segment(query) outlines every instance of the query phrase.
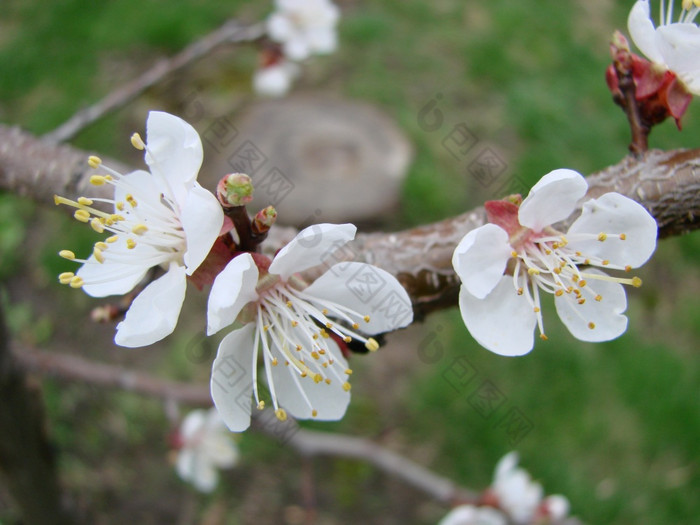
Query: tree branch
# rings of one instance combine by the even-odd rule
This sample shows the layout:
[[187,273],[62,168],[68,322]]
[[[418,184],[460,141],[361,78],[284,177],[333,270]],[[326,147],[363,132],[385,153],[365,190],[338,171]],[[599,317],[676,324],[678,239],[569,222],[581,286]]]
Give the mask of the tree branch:
[[[455,502],[478,502],[478,493],[461,487],[447,478],[441,476],[400,455],[365,439],[337,434],[300,429],[295,422],[288,420],[285,424],[283,444],[292,448],[306,457],[326,455],[356,459],[368,462],[388,475],[400,479],[439,501],[448,504]],[[200,406],[212,406],[212,401],[208,386],[168,381],[118,366],[92,362],[80,357],[53,352],[47,352],[25,347],[14,347],[13,352],[18,363],[28,371],[77,382],[124,390],[135,393]],[[257,416],[254,428],[275,438],[280,439],[279,429],[272,425],[262,423],[261,416]]]
[[253,41],[263,36],[265,31],[263,23],[249,26],[242,25],[234,20],[229,20],[217,30],[196,41],[171,58],[160,60],[139,77],[122,86],[91,106],[81,110],[57,128],[43,137],[47,143],[57,144],[71,139],[83,129],[108,113],[124,105],[152,86],[159,82],[168,75],[183,68],[212,51],[223,44]]
[[[392,273],[406,288],[412,299],[417,316],[456,304],[459,284],[451,265],[452,253],[457,244],[468,231],[484,224],[486,218],[482,207],[461,215],[431,224],[394,233],[360,234],[342,255],[350,259],[372,263]],[[700,149],[667,151],[650,150],[638,159],[628,155],[619,163],[588,177],[589,188],[588,197],[596,197],[608,191],[616,191],[643,204],[657,220],[660,237],[677,235],[696,229],[700,224]],[[55,193],[75,198],[81,195],[110,197],[111,188],[89,186],[89,176],[95,173],[85,162],[88,153],[69,147],[50,145],[21,130],[0,125],[0,188],[31,197],[40,202],[51,203]],[[284,239],[286,235],[274,235],[274,227],[267,244]],[[122,172],[130,171],[113,161],[105,161]],[[322,268],[308,274],[310,279],[318,275]]]

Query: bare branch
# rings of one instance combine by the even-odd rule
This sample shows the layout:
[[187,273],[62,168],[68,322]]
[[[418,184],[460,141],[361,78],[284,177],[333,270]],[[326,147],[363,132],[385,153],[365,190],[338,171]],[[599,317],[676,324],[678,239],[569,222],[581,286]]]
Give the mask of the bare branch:
[[168,75],[183,68],[211,52],[216,48],[224,44],[254,41],[264,35],[264,24],[257,24],[248,26],[239,24],[236,20],[229,20],[217,30],[196,41],[171,58],[163,59],[158,62],[139,77],[122,86],[91,106],[81,110],[57,128],[44,136],[44,140],[48,143],[58,144],[71,139],[87,126],[130,101],[150,87],[156,84]]
[[[212,406],[212,400],[207,386],[168,381],[118,366],[92,362],[80,357],[54,352],[47,352],[25,347],[14,347],[13,354],[18,363],[27,370],[37,373],[83,383],[96,385],[199,406]],[[461,487],[452,481],[435,473],[400,455],[363,438],[307,430],[296,427],[286,434],[290,437],[283,443],[306,457],[325,455],[350,458],[366,461],[387,474],[402,480],[441,502],[448,504],[455,502],[477,502],[478,493]],[[276,428],[258,423],[254,428],[277,438]]]

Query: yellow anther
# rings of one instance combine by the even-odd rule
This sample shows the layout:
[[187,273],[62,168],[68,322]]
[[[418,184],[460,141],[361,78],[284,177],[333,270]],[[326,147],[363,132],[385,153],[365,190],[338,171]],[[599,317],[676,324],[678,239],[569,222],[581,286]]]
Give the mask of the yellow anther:
[[626,240],[626,235],[625,233],[621,233],[620,235],[619,233],[619,239],[622,240]]
[[343,390],[347,392],[349,392],[351,389],[351,384],[348,382],[344,382],[342,386]]
[[599,295],[596,295],[594,299],[598,302],[600,302],[602,299],[602,295],[598,294]]
[[312,351],[311,354],[310,354],[313,359],[318,360],[320,358],[318,352],[314,351]]
[[583,264],[585,265],[589,265],[590,263],[590,259],[586,258],[588,259],[585,259]]
[[343,339],[344,342],[346,343],[350,343],[352,341],[352,337],[348,336],[345,336]]
[[101,264],[104,263],[105,260],[104,256],[99,248],[95,247],[93,250],[93,255],[97,261]]
[[142,235],[144,234],[148,231],[148,227],[144,224],[138,224],[133,227],[131,231],[136,235]]
[[324,330],[322,330],[321,329],[320,334],[323,338],[328,338],[330,337],[329,333]]
[[136,244],[136,243],[133,239],[130,238],[126,240],[126,245],[128,249],[132,249],[135,248]]
[[555,241],[555,242],[552,243],[552,248],[556,250],[557,249],[561,246],[560,245],[559,243]]
[[603,232],[601,232],[598,236],[598,240],[601,241],[601,242],[606,240],[607,238],[607,234]]
[[370,321],[370,317],[369,315],[365,315],[363,318],[363,320],[367,323],[371,322]]
[[312,339],[317,340],[318,338],[318,334],[313,334],[312,337]]
[[329,365],[332,365],[334,363],[334,359],[330,358],[328,362]]
[[90,219],[90,214],[87,210],[79,209],[74,212],[74,218],[81,222],[87,223]]
[[579,276],[575,274],[571,277],[571,279],[573,282],[577,282],[579,280]]
[[378,350],[379,346],[378,342],[374,339],[373,338],[369,338],[365,344],[365,346],[369,351],[373,352]]
[[533,275],[539,275],[540,273],[540,271],[538,269],[534,268],[530,267],[532,268],[528,268],[528,274],[532,276]]
[[313,379],[314,383],[318,384],[319,383],[323,380],[323,376],[319,373],[315,373],[317,374],[314,374]]
[[300,377],[304,378],[307,377],[308,374],[306,370],[305,370],[301,372]]
[[578,286],[582,288],[583,287],[585,287],[587,283],[586,280],[583,279],[578,282]]
[[125,207],[125,206],[124,202],[120,201],[119,201],[117,202],[116,203],[116,207],[119,211],[123,211]]
[[58,253],[60,257],[70,260],[74,260],[76,258],[75,253],[69,250],[62,250]]
[[328,367],[328,363],[327,362],[323,362],[322,364],[323,368],[327,368]]
[[78,203],[85,206],[90,206],[93,204],[93,200],[90,199],[85,197],[79,197],[78,199]]
[[302,346],[300,345],[296,345],[296,350],[300,352],[302,350]]
[[575,255],[580,257],[581,255],[582,257],[582,253],[580,251],[576,251],[575,254]]
[[311,411],[312,417],[317,417],[318,413],[319,412],[315,409],[312,409],[312,413]]
[[569,242],[567,238],[563,235],[560,236],[561,242],[561,246],[566,246]]
[[511,256],[513,257],[517,257],[518,255],[518,253],[514,250],[512,251],[511,252]]
[[91,168],[96,169],[101,165],[102,161],[99,157],[95,156],[89,156],[88,159],[88,164]]
[[642,280],[638,277],[633,277],[632,280],[632,286],[638,288],[642,286]]
[[105,176],[99,175],[92,175],[89,180],[90,184],[97,186],[100,186],[105,184],[106,180]]
[[273,366],[277,366],[278,364],[278,360],[276,357],[271,360],[271,365]]
[[579,298],[581,299],[577,299],[579,300],[577,301],[579,305],[583,305],[586,301],[586,299],[584,298]]
[[286,306],[290,308],[294,307],[293,306],[292,302],[288,300],[286,303]]
[[539,335],[541,336],[539,336],[541,340],[546,341],[548,340],[548,337],[543,333],[541,334]]
[[607,260],[604,260],[600,263],[604,266],[608,265],[610,262],[610,261],[606,259]]
[[298,321],[294,320],[291,322],[291,326],[294,327],[298,326]]
[[98,241],[94,246],[99,249],[103,251],[107,249],[108,249],[108,245],[105,243],[101,241]]
[[270,326],[268,325],[264,325],[263,327],[263,331],[267,332],[269,330]]
[[333,324],[329,322],[328,321],[325,325],[326,328],[331,329],[332,329]]
[[559,267],[555,267],[553,270],[554,273],[558,275],[561,274],[561,268]]
[[555,292],[555,296],[560,297],[562,296],[564,292],[563,291],[562,289],[557,289]]
[[538,307],[534,307],[533,310],[535,313],[539,313],[540,312],[540,308]]
[[279,409],[275,410],[275,414],[278,420],[281,421],[286,421],[287,417],[287,414],[285,410],[281,408],[277,408]]
[[352,375],[353,372],[351,368],[350,370],[349,368],[344,371],[344,373],[347,375]]
[[587,326],[588,326],[589,329],[595,329],[595,323],[591,322],[589,322]]
[[70,287],[77,289],[83,286],[84,282],[82,278],[78,276],[74,276],[69,283]]
[[104,231],[104,226],[100,220],[96,218],[94,218],[90,221],[90,225],[95,232],[99,233],[103,233]]
[[630,265],[626,265],[624,268],[625,271],[628,272],[632,270],[632,267]]
[[326,350],[322,348],[318,350],[318,352],[320,355],[324,355],[326,354]]
[[59,275],[59,282],[62,284],[69,284],[75,275],[73,272],[64,272]]
[[110,219],[114,222],[125,221],[125,220],[124,216],[117,214],[112,214],[111,216],[110,214]]
[[329,385],[331,384],[331,380],[330,378],[326,378],[324,381],[325,383]]
[[517,295],[523,295],[524,291],[525,290],[521,287],[520,286],[517,290]]
[[118,235],[115,235],[111,236],[104,240],[106,241],[106,242],[111,244],[112,243],[116,242],[118,239]]
[[262,400],[258,402],[257,407],[258,410],[263,410],[265,407],[265,402]]
[[545,249],[545,254],[547,255],[551,255],[552,251],[548,249]]
[[133,133],[130,139],[133,146],[134,147],[139,150],[144,150],[145,148],[145,144],[141,137],[139,133]]
[[352,328],[356,330],[359,329],[359,324],[355,323],[353,323],[352,326]]

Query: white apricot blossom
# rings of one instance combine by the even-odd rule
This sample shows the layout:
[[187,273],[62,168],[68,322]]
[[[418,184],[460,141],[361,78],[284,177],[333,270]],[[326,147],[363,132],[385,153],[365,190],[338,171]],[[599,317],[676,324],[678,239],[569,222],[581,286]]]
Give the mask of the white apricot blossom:
[[239,459],[239,451],[224,423],[215,409],[203,410],[192,410],[184,419],[176,435],[176,444],[178,451],[176,462],[176,470],[181,479],[192,484],[195,488],[202,492],[212,492],[218,483],[218,469],[230,468],[236,465]]
[[534,328],[538,326],[541,339],[546,339],[542,318],[540,292],[553,294],[557,313],[573,336],[584,341],[597,342],[615,339],[627,329],[626,296],[622,284],[641,286],[641,279],[611,277],[594,267],[629,271],[644,264],[652,254],[656,246],[657,226],[653,217],[638,203],[617,193],[608,193],[584,203],[582,212],[564,235],[551,225],[570,217],[587,191],[587,181],[574,170],[558,169],[542,177],[519,206],[508,200],[486,202],[486,207],[490,222],[469,232],[459,243],[453,255],[453,266],[462,283],[459,300],[462,317],[470,333],[482,346],[500,355],[515,356],[529,352],[534,344]]
[[501,459],[496,466],[493,483],[491,490],[496,499],[497,506],[510,517],[512,521],[518,525],[524,525],[534,523],[547,523],[560,521],[568,515],[569,505],[567,498],[561,495],[553,495],[543,499],[543,489],[541,485],[533,480],[527,471],[518,467],[518,452],[510,452]]
[[[163,112],[151,111],[147,120],[147,140],[145,144],[138,134],[132,135],[132,144],[145,152],[145,160],[151,171],[138,170],[124,175],[103,165],[99,158],[90,156],[89,165],[105,173],[91,176],[90,182],[97,186],[108,184],[114,187],[113,199],[80,197],[77,201],[55,196],[55,203],[76,207],[75,218],[90,225],[98,233],[108,232],[110,236],[94,245],[92,254],[85,260],[77,259],[71,250],[61,250],[60,256],[83,264],[76,273],[66,272],[58,276],[61,283],[83,289],[89,296],[98,297],[129,293],[144,278],[149,269],[160,266],[166,273],[147,285],[133,301],[124,319],[117,327],[115,343],[128,347],[146,346],[164,338],[174,331],[184,299],[187,275],[192,275],[207,256],[224,223],[223,211],[215,196],[199,185],[196,179],[202,162],[202,146],[199,136],[192,126],[175,116]],[[113,210],[104,211],[105,204]]]
[[281,44],[283,52],[287,58],[297,61],[303,60],[314,54],[327,54],[335,51],[337,44],[336,26],[340,15],[339,9],[329,0],[276,0],[275,5],[276,9],[270,16],[267,21],[268,34],[272,40]]
[[293,82],[299,74],[299,66],[292,62],[285,60],[258,69],[254,74],[253,79],[253,88],[257,94],[270,97],[280,97],[286,95],[291,88]]
[[336,263],[310,285],[297,276],[298,272],[326,263],[335,251],[354,238],[356,229],[352,224],[319,224],[304,229],[271,260],[259,254],[242,254],[235,257],[215,279],[208,301],[208,335],[214,334],[231,325],[235,327],[221,342],[212,368],[211,391],[215,406],[231,431],[244,431],[250,424],[252,395],[259,410],[265,407],[258,385],[258,361],[261,357],[270,397],[276,417],[283,422],[289,412],[293,417],[302,419],[335,420],[343,417],[350,399],[349,367],[338,345],[358,341],[371,351],[378,350],[378,342],[369,336],[407,326],[412,320],[411,302],[405,290],[390,273],[368,264],[355,262]]
[[508,521],[502,513],[495,509],[487,507],[478,507],[471,505],[460,505],[451,510],[437,525],[507,525]]
[[674,72],[682,81],[690,92],[700,96],[700,29],[694,20],[700,12],[700,0],[682,0],[682,10],[674,23],[674,1],[670,0],[667,4],[661,0],[660,7],[659,27],[655,26],[651,16],[649,0],[638,0],[634,5],[628,17],[628,29],[635,44],[650,61]]

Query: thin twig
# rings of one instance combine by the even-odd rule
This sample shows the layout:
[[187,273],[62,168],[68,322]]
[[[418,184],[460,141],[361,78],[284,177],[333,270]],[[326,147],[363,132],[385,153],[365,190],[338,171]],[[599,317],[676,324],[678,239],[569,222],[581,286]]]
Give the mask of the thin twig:
[[[306,430],[295,426],[283,442],[307,458],[324,455],[357,459],[371,464],[388,475],[398,478],[445,504],[456,502],[478,502],[478,494],[459,485],[400,455],[366,439],[338,434]],[[17,361],[26,369],[33,372],[78,382],[97,385],[199,406],[211,406],[212,402],[208,386],[168,381],[122,367],[108,364],[96,363],[80,357],[60,353],[42,351],[26,347],[14,347],[13,352]],[[252,427],[279,439],[278,431],[273,426],[257,424]]]
[[68,120],[42,138],[48,143],[58,144],[71,139],[83,129],[108,113],[124,105],[152,86],[159,82],[168,75],[181,69],[209,53],[216,48],[224,44],[253,41],[264,35],[264,24],[258,24],[246,26],[241,24],[234,20],[229,20],[220,28],[191,44],[179,53],[171,58],[161,60],[140,76],[117,89],[93,105],[79,111]]

